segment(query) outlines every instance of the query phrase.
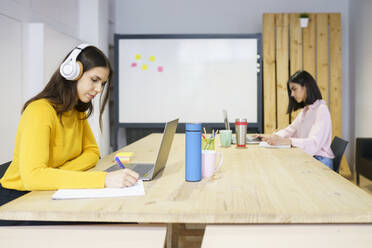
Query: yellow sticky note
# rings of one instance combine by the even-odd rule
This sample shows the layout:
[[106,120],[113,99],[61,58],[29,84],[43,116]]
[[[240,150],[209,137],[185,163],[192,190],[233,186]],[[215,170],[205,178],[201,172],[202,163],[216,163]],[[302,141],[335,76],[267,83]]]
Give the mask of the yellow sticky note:
[[155,61],[155,56],[150,56],[149,60],[153,62]]
[[130,157],[133,156],[133,152],[120,152],[115,155],[117,156],[126,156]]
[[145,65],[142,65],[142,69],[145,70],[149,69],[148,68],[147,64],[143,64]]
[[130,163],[130,160],[133,155],[133,152],[122,152],[118,153],[114,156],[117,157],[122,163],[126,164]]
[[140,60],[141,59],[141,55],[140,54],[136,54],[136,60]]

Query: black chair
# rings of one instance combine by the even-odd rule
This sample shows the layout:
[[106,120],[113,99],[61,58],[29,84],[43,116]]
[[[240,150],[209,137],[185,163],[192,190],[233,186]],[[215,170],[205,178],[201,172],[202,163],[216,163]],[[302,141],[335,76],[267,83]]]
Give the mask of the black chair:
[[360,174],[361,174],[370,180],[372,180],[372,138],[356,138],[356,177],[357,185],[359,185],[360,181],[360,177],[359,179]]
[[8,162],[7,162],[3,164],[0,165],[0,179],[2,178],[10,164],[11,164],[11,161],[10,161]]
[[338,173],[339,171],[339,169],[342,158],[343,155],[347,145],[349,142],[342,139],[336,136],[335,136],[333,140],[331,145],[331,149],[333,152],[335,156],[333,163],[333,170]]

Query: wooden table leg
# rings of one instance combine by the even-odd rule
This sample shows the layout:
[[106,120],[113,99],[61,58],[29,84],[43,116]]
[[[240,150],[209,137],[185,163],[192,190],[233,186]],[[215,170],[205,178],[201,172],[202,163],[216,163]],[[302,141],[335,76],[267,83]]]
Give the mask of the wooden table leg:
[[166,248],[178,248],[178,241],[179,237],[178,232],[178,225],[180,224],[174,223],[168,223],[167,226],[166,243]]

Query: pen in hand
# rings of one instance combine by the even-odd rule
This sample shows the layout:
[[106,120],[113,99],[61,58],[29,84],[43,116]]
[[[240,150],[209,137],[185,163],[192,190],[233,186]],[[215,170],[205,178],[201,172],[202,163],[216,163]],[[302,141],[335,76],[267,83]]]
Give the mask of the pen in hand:
[[125,166],[123,165],[118,157],[116,157],[114,158],[116,162],[119,166],[121,169],[125,169]]

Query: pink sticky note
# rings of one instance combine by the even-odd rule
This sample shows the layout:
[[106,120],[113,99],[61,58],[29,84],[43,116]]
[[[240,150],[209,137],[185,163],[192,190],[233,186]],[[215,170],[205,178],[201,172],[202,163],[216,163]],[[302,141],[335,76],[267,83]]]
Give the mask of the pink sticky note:
[[161,66],[158,67],[158,72],[162,72],[163,71],[163,67]]
[[137,65],[137,63],[133,62],[131,65],[131,67],[136,67]]

